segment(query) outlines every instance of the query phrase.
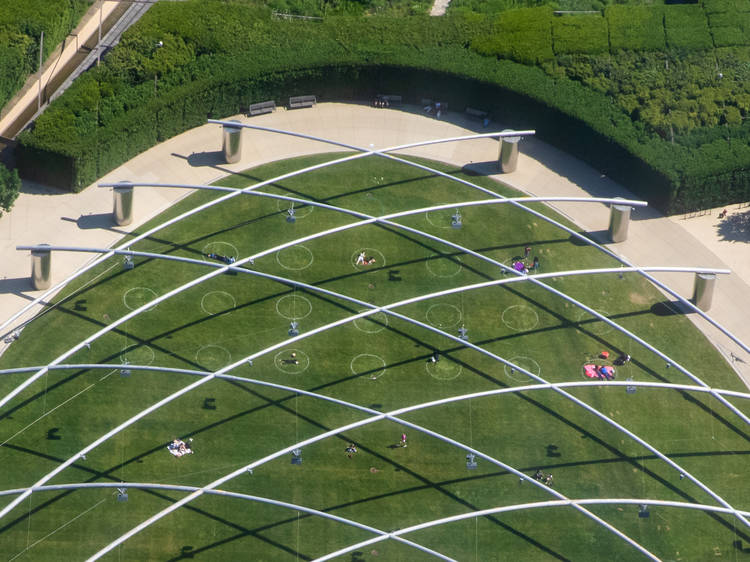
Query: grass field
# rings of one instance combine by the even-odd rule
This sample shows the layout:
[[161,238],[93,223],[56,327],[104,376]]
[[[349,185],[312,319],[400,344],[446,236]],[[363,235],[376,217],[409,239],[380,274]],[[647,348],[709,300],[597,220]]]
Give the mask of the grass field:
[[[693,477],[737,509],[750,510],[750,490],[747,485],[748,433],[744,421],[709,394],[681,390],[596,384],[583,376],[583,367],[604,350],[632,355],[632,361],[617,367],[617,381],[694,384],[677,366],[682,366],[714,388],[745,390],[736,375],[692,324],[636,273],[551,277],[544,284],[586,304],[670,356],[672,366],[630,338],[542,286],[523,281],[459,291],[422,299],[418,297],[497,279],[513,279],[495,263],[417,233],[423,231],[509,266],[529,246],[543,273],[619,266],[618,262],[540,219],[507,204],[462,207],[462,227],[452,227],[455,203],[488,199],[487,194],[413,168],[373,157],[312,172],[265,187],[262,191],[379,215],[449,203],[452,207],[393,219],[401,226],[368,224],[301,241],[305,237],[359,220],[325,208],[296,204],[294,222],[287,221],[289,201],[241,194],[132,245],[132,250],[199,260],[197,264],[136,256],[134,270],[123,269],[121,257],[110,258],[70,286],[0,359],[0,369],[44,365],[134,310],[224,264],[207,254],[235,257],[246,272],[220,274],[180,292],[120,324],[63,360],[62,364],[103,366],[51,370],[0,410],[0,490],[29,487],[69,458],[74,461],[45,484],[140,483],[201,487],[236,472],[216,488],[235,496],[203,494],[113,549],[107,560],[277,560],[312,559],[377,536],[373,532],[289,507],[242,499],[241,494],[296,504],[388,532],[472,511],[561,499],[629,498],[720,505]],[[406,533],[404,538],[458,560],[639,560],[645,554],[592,519],[597,516],[660,558],[669,560],[750,559],[750,530],[734,515],[650,504],[648,517],[639,517],[639,502],[552,506],[482,515]],[[75,560],[87,558],[152,515],[186,497],[188,491],[120,486],[127,488],[128,501],[119,501],[117,488],[36,491],[0,520],[0,553],[5,560]],[[434,556],[389,538],[342,555],[339,560],[428,560]],[[240,187],[334,157],[325,155],[272,164],[227,178],[220,185]],[[78,459],[79,451],[144,409],[198,381],[205,382],[131,424]],[[138,232],[220,196],[199,191]],[[583,382],[560,393],[546,387],[512,392],[513,387],[539,384],[529,373],[551,383]],[[166,449],[173,438],[191,439],[195,454],[174,458]],[[147,365],[232,375],[236,379],[144,370]],[[0,397],[18,385],[35,371],[0,376]],[[492,181],[433,164],[504,195],[515,195]],[[644,446],[573,400],[584,402],[654,447]],[[551,487],[522,480],[511,468],[531,477],[538,469],[554,476]],[[405,304],[345,323],[354,313],[411,299]],[[329,436],[302,446],[297,465],[287,448],[330,431]],[[372,416],[439,400],[446,402],[371,420]],[[684,478],[652,449],[660,451],[690,475]],[[485,391],[505,391],[463,400],[449,398]],[[367,267],[355,263],[361,251],[376,261]],[[747,414],[747,401],[731,396],[728,400]],[[467,468],[468,451],[476,451],[476,468]],[[285,282],[253,275],[253,271],[284,278]],[[288,330],[294,321],[301,337],[293,339]],[[0,495],[0,509],[17,496]],[[471,347],[456,338],[463,327]],[[345,450],[351,442],[357,447],[350,459]],[[236,377],[288,387],[269,387]],[[282,456],[256,463],[282,449]],[[542,204],[530,206],[552,216]]]

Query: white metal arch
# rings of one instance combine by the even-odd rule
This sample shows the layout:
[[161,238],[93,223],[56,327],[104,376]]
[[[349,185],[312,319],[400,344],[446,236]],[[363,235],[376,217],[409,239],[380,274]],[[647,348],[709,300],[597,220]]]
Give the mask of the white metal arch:
[[[454,207],[455,207],[455,205],[451,205]],[[132,242],[133,241],[129,242],[132,243]]]
[[[447,334],[428,325],[392,311],[390,311],[391,308],[429,298],[466,290],[470,288],[475,288],[510,282],[522,281],[535,276],[524,276],[526,275],[507,279],[503,279],[492,282],[486,282],[465,287],[461,287],[438,292],[427,296],[421,296],[378,308],[366,303],[360,301],[361,304],[371,309],[341,321],[334,322],[322,328],[315,329],[304,334],[271,346],[260,353],[252,355],[232,365],[226,367],[219,372],[225,372],[230,370],[236,366],[243,363],[248,359],[252,359],[258,356],[262,353],[267,353],[298,340],[358,318],[367,316],[379,311],[388,312],[396,316],[421,327],[443,334],[444,336],[454,340],[458,343],[471,347],[501,362],[508,364],[506,360],[488,352],[479,347],[464,341],[454,336]],[[721,504],[729,507],[728,503],[701,482],[696,479],[688,472],[680,467],[670,459],[638,437],[634,434],[584,402],[557,388],[557,392],[593,413],[598,417],[611,424],[653,452],[663,460],[682,472],[713,497]],[[208,381],[215,376],[217,372],[202,380],[197,382],[174,394],[166,399],[135,416],[108,434],[98,440],[90,446],[91,449],[137,420],[158,408],[162,405],[180,396],[185,392]],[[45,482],[74,461],[78,457],[76,456],[69,459],[66,464],[59,466],[57,470],[52,471],[36,484],[41,484]],[[23,500],[23,497],[19,497],[6,507],[0,514],[0,519],[19,502]],[[141,309],[132,312],[136,313],[151,307],[156,303],[160,301],[161,297],[145,304]],[[541,378],[522,369],[519,370],[536,380],[546,382]],[[237,262],[233,268],[243,263],[251,258],[246,258]],[[221,266],[216,270],[223,272],[230,268],[226,266]],[[750,522],[744,521],[742,517],[738,516],[746,525],[750,527]],[[90,449],[86,448],[79,454],[85,454]],[[714,395],[719,397],[720,400],[725,401],[720,395]],[[110,324],[108,328],[114,328],[114,324]],[[320,290],[319,288],[313,289],[314,286],[309,286],[313,290]],[[308,286],[300,282],[299,286]],[[83,342],[76,349],[86,344]],[[555,274],[538,274],[551,276]],[[93,341],[94,337],[85,341]],[[131,315],[127,315],[122,318],[126,318]],[[619,268],[612,270],[619,271]],[[168,294],[162,298],[167,298]],[[732,405],[735,410],[737,409]]]

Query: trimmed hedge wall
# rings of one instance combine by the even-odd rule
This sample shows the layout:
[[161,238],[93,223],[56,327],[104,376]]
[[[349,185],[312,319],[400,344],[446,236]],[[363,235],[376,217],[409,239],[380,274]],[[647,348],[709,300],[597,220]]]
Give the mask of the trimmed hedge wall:
[[[565,19],[554,20],[549,10],[528,9],[490,19],[473,15],[443,18],[328,18],[324,23],[276,22],[257,8],[191,1],[183,3],[159,3],[130,31],[101,67],[85,74],[37,120],[35,129],[21,135],[17,159],[24,176],[78,191],[123,162],[175,134],[204,123],[208,115],[218,118],[235,114],[252,102],[267,99],[282,101],[292,94],[315,92],[321,100],[368,99],[380,90],[402,94],[405,100],[416,102],[423,97],[440,97],[454,109],[468,105],[490,109],[495,118],[512,127],[534,127],[540,137],[582,158],[666,212],[728,202],[724,194],[736,200],[750,199],[750,149],[745,141],[750,132],[739,124],[700,141],[696,134],[694,145],[665,142],[613,103],[607,92],[598,92],[577,81],[548,74],[540,68],[485,56],[468,47],[519,23],[547,38],[551,50],[552,28]],[[547,52],[529,44],[525,56],[545,59]],[[218,20],[235,33],[209,31]],[[597,26],[608,20],[596,15]],[[183,24],[190,32],[179,35]],[[646,22],[656,17],[646,12]],[[534,20],[535,13],[548,15]],[[157,39],[165,46],[154,48]]]

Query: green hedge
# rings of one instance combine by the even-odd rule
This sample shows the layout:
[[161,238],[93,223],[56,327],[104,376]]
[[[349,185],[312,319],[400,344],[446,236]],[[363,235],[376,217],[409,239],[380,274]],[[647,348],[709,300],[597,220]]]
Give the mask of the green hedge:
[[609,45],[607,21],[601,14],[580,14],[578,15],[564,15],[554,19],[552,26],[553,49],[556,54],[609,52]]
[[697,49],[707,49],[713,47],[712,40],[705,13],[701,5],[675,5],[665,9],[665,28],[668,47],[674,48]]
[[0,0],[0,107],[4,106],[21,87],[29,75],[38,69],[40,35],[44,30],[44,45],[43,58],[47,58],[57,45],[63,41],[67,35],[75,26],[93,0]]
[[[218,119],[238,112],[251,102],[272,99],[283,103],[289,95],[314,92],[322,100],[367,99],[379,91],[400,93],[406,102],[417,102],[423,97],[440,97],[454,109],[470,105],[486,108],[506,126],[536,128],[540,137],[582,158],[663,210],[675,212],[714,200],[722,191],[740,199],[750,199],[750,153],[746,140],[750,134],[727,108],[726,120],[735,120],[710,137],[694,144],[665,142],[613,103],[607,92],[598,92],[579,82],[494,56],[482,56],[466,46],[522,25],[548,38],[547,47],[530,46],[527,55],[542,59],[551,44],[552,15],[548,9],[522,10],[491,19],[473,16],[439,18],[387,19],[328,18],[324,23],[274,22],[256,8],[238,7],[233,11],[220,2],[158,3],[126,36],[101,67],[85,74],[37,120],[35,129],[21,134],[18,161],[24,175],[72,190],[82,189],[115,167],[161,141],[204,122],[209,115]],[[237,33],[228,37],[223,29],[211,34],[209,28],[220,20]],[[726,93],[718,88],[704,103],[716,105]],[[156,37],[165,37],[162,49],[151,48]],[[194,11],[200,4],[204,18],[193,22]],[[188,34],[179,34],[180,25],[188,26]],[[743,54],[736,48],[725,57]],[[606,21],[597,15],[600,27]],[[740,64],[732,72],[743,72]]]
[[614,5],[606,8],[605,15],[609,25],[610,48],[613,52],[619,49],[641,50],[659,50],[665,48],[665,40],[663,19],[664,11],[662,7],[632,6]]

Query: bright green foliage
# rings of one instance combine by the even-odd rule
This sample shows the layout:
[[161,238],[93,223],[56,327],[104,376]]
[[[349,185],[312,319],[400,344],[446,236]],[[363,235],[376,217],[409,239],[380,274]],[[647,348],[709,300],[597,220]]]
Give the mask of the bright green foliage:
[[38,70],[39,48],[41,32],[44,31],[44,55],[45,59],[73,28],[93,0],[0,0],[0,109],[20,89],[29,74]]
[[609,25],[609,34],[610,46],[613,52],[619,49],[644,50],[654,50],[663,49],[665,45],[663,18],[664,11],[662,7],[619,5],[607,6],[605,16]]
[[529,64],[538,63],[553,58],[554,54],[552,50],[551,33],[552,14],[548,7],[541,7],[516,10],[505,12],[495,17],[492,35],[479,35],[471,45],[475,50],[485,55],[493,55]]
[[699,49],[705,49],[713,46],[705,13],[700,5],[674,5],[664,10],[667,45],[672,48]]
[[552,28],[553,48],[556,54],[585,53],[593,53],[608,52],[609,48],[607,20],[601,14],[580,14],[576,15],[565,15],[553,19]]
[[[19,194],[21,186],[21,181],[17,171],[8,169],[4,164],[0,163],[0,210],[10,211],[15,201]],[[0,211],[0,216],[3,214]]]

